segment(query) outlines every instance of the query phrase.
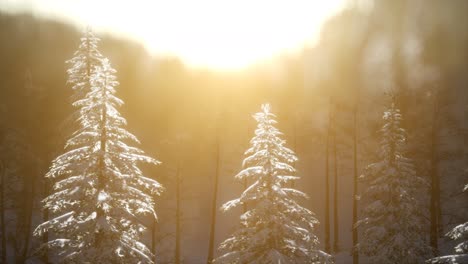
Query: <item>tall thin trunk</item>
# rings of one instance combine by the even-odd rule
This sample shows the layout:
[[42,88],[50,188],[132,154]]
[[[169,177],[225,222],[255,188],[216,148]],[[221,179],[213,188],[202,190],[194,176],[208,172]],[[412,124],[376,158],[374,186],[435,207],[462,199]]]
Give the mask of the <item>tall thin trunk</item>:
[[2,262],[0,263],[6,263],[6,256],[7,252],[6,247],[6,236],[5,232],[6,232],[5,211],[5,199],[4,201],[5,195],[4,196],[5,188],[5,173],[6,169],[4,164],[2,160],[0,160],[0,173],[1,171],[0,178],[0,185],[1,183],[0,190],[0,225],[1,231],[0,229],[1,235],[1,258]]
[[329,113],[329,121],[326,141],[325,170],[325,250],[326,252],[330,252],[330,200],[329,202],[330,195],[329,191],[330,187],[329,162],[329,145],[330,137],[332,122],[332,102],[330,98]]
[[352,233],[353,249],[352,247],[353,264],[359,264],[359,253],[357,249],[358,239],[358,230],[353,226],[356,224],[358,217],[358,202],[357,198],[358,192],[358,159],[357,140],[358,136],[357,129],[357,103],[354,108],[354,124],[353,147],[353,167],[354,171],[353,188],[353,209],[352,222],[353,224]]
[[[248,182],[247,178],[244,178],[242,182],[243,186],[243,190],[245,190],[247,189],[249,185],[248,186]],[[243,203],[242,207],[243,213],[246,213],[248,209],[247,203]],[[251,130],[251,126],[252,127],[250,122],[248,121],[247,122],[248,126],[247,124],[248,131],[247,129],[248,133],[247,132],[248,136]],[[248,148],[249,146],[248,144],[244,147]]]
[[[293,123],[293,149],[297,156],[297,122],[296,117],[297,119],[296,113],[294,114]],[[295,188],[295,181],[291,181],[291,188]],[[296,162],[294,162],[293,165],[294,168],[296,168]]]
[[[49,193],[49,183],[47,179],[44,179],[44,197],[47,197]],[[46,208],[44,208],[43,211],[43,217],[42,222],[45,222],[49,220],[49,210]],[[49,263],[48,253],[48,249],[46,246],[44,250],[43,258],[42,258],[44,263]],[[44,232],[44,234],[42,238],[43,243],[46,244],[49,240],[48,232]]]
[[180,186],[181,182],[180,173],[180,162],[179,160],[177,164],[176,181],[176,221],[175,242],[174,263],[176,264],[180,264],[181,258],[180,251],[181,253],[181,214],[180,209],[181,211],[180,205],[181,201],[180,192]]
[[156,231],[157,227],[157,220],[155,219],[153,219],[152,231],[151,242],[152,240],[151,248],[153,255],[153,262],[156,263],[157,263],[156,247],[157,243]]
[[439,228],[440,220],[438,216],[438,213],[440,209],[440,203],[438,167],[437,147],[438,143],[438,110],[437,93],[434,97],[433,108],[432,128],[431,135],[431,169],[430,173],[431,179],[430,207],[430,244],[433,249],[434,256],[438,256],[438,244]]
[[210,235],[209,240],[208,254],[207,259],[207,263],[209,264],[213,262],[214,252],[214,248],[216,225],[216,219],[218,208],[217,204],[218,182],[219,178],[220,158],[220,146],[219,131],[217,131],[218,135],[216,135],[216,149],[215,151],[216,159],[214,185],[212,200],[211,217]]
[[400,109],[401,114],[407,118],[400,121],[403,127],[407,127],[408,116],[408,109],[409,103],[408,99],[409,92],[407,78],[407,73],[404,50],[405,22],[403,18],[407,15],[408,5],[407,1],[397,0],[399,1],[392,1],[388,11],[394,20],[394,25],[391,30],[392,46],[392,70],[394,77],[394,82],[396,101],[396,107]]
[[33,174],[30,184],[29,182],[28,184],[30,188],[29,191],[25,196],[27,200],[27,204],[25,206],[25,218],[24,239],[24,243],[20,257],[17,261],[18,264],[21,263],[21,264],[26,262],[28,255],[30,242],[32,234],[31,235],[32,218],[34,199],[35,193],[36,187],[35,189],[36,183],[36,175]]
[[337,131],[336,112],[334,112],[333,121],[334,125],[333,126],[333,154],[334,176],[334,188],[333,192],[334,198],[333,197],[334,230],[334,238],[333,249],[334,253],[339,251],[339,226],[338,203],[338,169],[337,146]]
[[[19,221],[24,221],[24,227],[22,236],[24,237],[23,244],[19,258],[15,259],[17,263],[25,263],[28,257],[29,250],[32,234],[32,219],[36,188],[36,184],[39,172],[37,164],[30,165],[30,167],[25,172],[23,178],[23,190],[25,202],[24,205],[24,219],[20,219]],[[26,71],[27,77],[25,85],[25,88],[33,90],[33,83],[31,73],[29,70]],[[34,120],[30,114],[28,117],[29,120]],[[29,113],[31,114],[33,109],[31,107]],[[20,240],[22,238],[16,238]]]

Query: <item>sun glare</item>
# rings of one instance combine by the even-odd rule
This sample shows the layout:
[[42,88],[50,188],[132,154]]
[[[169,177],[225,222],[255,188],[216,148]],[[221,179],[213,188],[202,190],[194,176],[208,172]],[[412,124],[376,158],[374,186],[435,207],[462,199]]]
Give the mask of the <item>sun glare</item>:
[[[175,1],[165,5],[155,2],[145,11],[146,15],[140,18],[136,13],[132,23],[135,33],[153,53],[169,53],[181,57],[188,65],[226,69],[241,68],[260,60],[266,59],[278,53],[297,49],[301,47],[307,42],[313,41],[319,31],[320,25],[326,18],[340,7],[341,1],[312,1],[308,0],[298,1],[252,1],[247,0],[227,1],[206,0],[202,1]],[[161,9],[163,10],[152,17],[151,11]]]
[[344,0],[313,1],[309,0],[279,0],[275,1],[259,0],[209,0],[187,1],[178,0],[168,1],[94,1],[90,0],[78,1],[51,0],[35,1],[24,1],[31,9],[49,16],[63,16],[82,26],[89,24],[99,31],[110,31],[128,36],[139,40],[154,54],[167,54],[180,57],[186,64],[197,67],[206,67],[220,69],[238,69],[269,58],[280,53],[297,50],[316,39],[323,21],[341,8]]

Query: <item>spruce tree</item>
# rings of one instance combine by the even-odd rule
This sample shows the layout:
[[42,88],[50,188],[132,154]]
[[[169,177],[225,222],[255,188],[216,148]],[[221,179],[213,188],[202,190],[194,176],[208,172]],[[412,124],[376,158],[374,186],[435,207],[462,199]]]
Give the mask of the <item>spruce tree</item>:
[[103,57],[98,48],[99,38],[95,36],[90,27],[85,30],[84,35],[80,40],[80,44],[78,48],[74,53],[74,57],[66,62],[71,67],[67,70],[68,78],[68,82],[71,86],[74,92],[72,100],[76,100],[85,96],[91,90],[91,78],[95,75],[95,71],[102,65]]
[[368,257],[370,263],[389,264],[397,263],[402,264],[423,263],[431,249],[426,244],[427,222],[424,207],[419,200],[427,190],[427,184],[424,179],[416,175],[415,169],[412,160],[405,157],[406,133],[401,126],[402,117],[392,98],[390,107],[385,111],[383,118],[385,123],[381,131],[382,135],[380,155],[381,160],[366,167],[364,175],[360,177],[365,180],[367,188],[362,196],[364,208],[362,214],[362,218],[357,224],[362,231],[362,238],[357,247],[359,251]]
[[217,263],[331,263],[331,257],[318,249],[319,240],[313,231],[318,222],[313,213],[300,205],[295,199],[307,197],[304,193],[295,189],[286,187],[290,182],[300,179],[294,175],[295,169],[290,165],[298,160],[293,151],[284,146],[286,142],[280,138],[281,133],[275,126],[275,115],[270,112],[270,106],[266,104],[262,106],[262,111],[253,116],[258,123],[255,135],[251,141],[251,146],[245,153],[247,157],[243,162],[244,169],[234,177],[239,180],[249,179],[252,183],[242,194],[239,198],[228,202],[223,205],[222,210],[227,211],[235,207],[242,206],[248,203],[250,208],[240,217],[240,226],[231,237],[221,243],[219,248],[225,253],[214,261]]
[[74,102],[74,106],[79,108],[79,120],[81,128],[76,131],[67,142],[64,153],[55,159],[46,176],[54,182],[53,193],[43,200],[44,208],[50,211],[51,219],[38,226],[34,232],[37,237],[46,232],[52,233],[51,239],[42,246],[55,250],[61,262],[68,263],[153,263],[151,251],[140,241],[142,233],[146,228],[138,217],[145,214],[150,214],[156,217],[153,197],[159,194],[162,188],[158,182],[144,176],[138,166],[138,162],[159,163],[154,159],[146,156],[142,150],[129,146],[126,142],[138,142],[137,138],[125,129],[126,121],[117,110],[124,102],[115,96],[115,88],[118,84],[114,75],[115,71],[107,59],[102,59],[102,66],[96,65],[90,80],[91,86],[85,97]]

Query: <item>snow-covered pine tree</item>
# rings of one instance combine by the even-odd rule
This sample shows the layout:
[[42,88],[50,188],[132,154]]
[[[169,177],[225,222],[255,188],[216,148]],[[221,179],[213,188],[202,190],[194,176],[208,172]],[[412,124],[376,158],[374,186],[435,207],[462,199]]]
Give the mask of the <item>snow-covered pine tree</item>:
[[285,187],[287,183],[300,178],[293,175],[296,171],[290,164],[298,160],[293,151],[284,146],[285,141],[280,138],[281,133],[275,126],[276,122],[268,104],[263,104],[261,112],[254,115],[258,125],[251,143],[251,147],[245,152],[247,156],[243,163],[244,169],[234,177],[240,180],[247,178],[253,182],[243,193],[240,198],[230,201],[223,205],[222,210],[227,211],[235,207],[248,203],[253,207],[240,217],[241,222],[239,227],[230,238],[221,243],[219,248],[225,253],[216,259],[215,263],[256,263],[260,264],[273,263],[332,263],[332,257],[318,249],[318,238],[313,232],[314,227],[318,222],[313,213],[296,202],[294,198],[302,198],[307,197],[304,193],[295,189]]
[[[437,257],[427,261],[427,263],[438,264],[457,264],[468,263],[468,222],[459,225],[455,227],[448,233],[445,235],[454,240],[461,240],[461,242],[455,246],[455,250],[456,254],[444,256]],[[464,191],[468,191],[468,184],[464,186]]]
[[364,173],[361,177],[367,184],[367,188],[362,196],[363,204],[366,204],[362,213],[362,219],[357,222],[357,226],[362,230],[362,237],[357,247],[359,251],[368,257],[369,263],[390,264],[406,264],[423,263],[428,256],[430,248],[426,243],[427,224],[423,205],[419,200],[427,190],[427,184],[424,179],[416,175],[412,161],[404,156],[406,140],[405,130],[400,125],[402,118],[400,112],[396,107],[392,96],[390,107],[385,112],[383,116],[385,123],[381,131],[382,135],[380,155],[380,161],[367,166]]
[[79,47],[74,53],[74,57],[66,62],[71,67],[67,70],[68,78],[68,83],[70,83],[74,92],[72,100],[77,100],[84,97],[91,90],[91,79],[95,74],[95,70],[102,66],[103,57],[97,48],[99,40],[99,38],[95,36],[90,27],[87,27],[81,40]]
[[33,234],[40,236],[45,232],[51,232],[51,240],[42,245],[56,250],[61,262],[68,263],[153,263],[151,251],[139,240],[145,227],[138,217],[144,214],[151,214],[155,216],[153,196],[158,195],[162,189],[158,182],[144,176],[138,166],[138,162],[157,163],[159,162],[145,155],[142,150],[127,145],[126,141],[138,142],[137,138],[125,129],[126,121],[116,109],[124,102],[115,96],[115,86],[118,84],[108,60],[104,59],[91,78],[91,90],[84,99],[80,99],[73,104],[80,108],[80,118],[81,128],[66,142],[66,152],[55,159],[46,177],[54,181],[53,193],[44,200],[44,208],[48,209],[52,216],[50,220],[39,225]]
[[[99,38],[95,36],[90,26],[85,29],[83,36],[80,39],[80,43],[72,58],[66,61],[66,64],[69,65],[67,72],[68,77],[67,82],[71,87],[73,92],[71,98],[71,102],[77,101],[84,98],[91,90],[92,83],[92,79],[96,74],[96,70],[102,66],[104,57],[103,56],[98,49]],[[80,114],[79,108],[66,119],[64,121],[61,127],[67,127],[64,131],[64,135],[70,133],[80,125],[74,126],[70,124],[79,118]]]

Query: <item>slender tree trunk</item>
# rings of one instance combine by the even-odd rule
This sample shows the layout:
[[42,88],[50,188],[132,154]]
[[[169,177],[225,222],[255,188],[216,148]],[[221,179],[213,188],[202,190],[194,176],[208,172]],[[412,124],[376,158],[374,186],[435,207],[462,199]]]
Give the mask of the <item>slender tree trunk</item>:
[[180,173],[180,162],[179,160],[177,165],[176,180],[176,217],[175,246],[175,250],[174,263],[176,264],[180,264],[181,262],[181,254],[180,256],[181,248],[181,210],[180,205],[181,201],[180,192],[180,186],[181,182]]
[[[297,122],[296,117],[297,119],[296,113],[294,113],[293,124],[293,149],[297,156]],[[291,188],[295,188],[295,180],[291,181]],[[293,166],[296,170],[296,162],[295,163],[294,161]]]
[[[22,179],[23,191],[22,191],[24,202],[23,211],[24,212],[20,213],[22,219],[17,219],[19,224],[18,223],[16,228],[21,232],[17,232],[17,236],[19,236],[14,239],[18,242],[19,253],[16,257],[16,263],[20,264],[25,263],[28,256],[30,241],[32,236],[31,231],[33,210],[36,187],[36,180],[39,173],[38,168],[36,163],[32,164],[29,164],[28,168],[24,170]],[[24,84],[24,89],[31,91],[33,88],[33,84],[31,72],[28,68],[25,73],[26,75],[26,80]],[[30,114],[31,114],[34,109],[28,106],[29,114],[27,117],[30,121],[34,120]],[[27,100],[31,103],[33,101]]]
[[333,193],[334,197],[333,201],[334,227],[334,236],[333,251],[338,253],[339,249],[339,226],[338,203],[338,169],[337,146],[337,130],[336,113],[334,113],[333,119],[334,127],[332,131],[333,131],[333,154],[334,176],[334,189]]
[[[247,178],[244,178],[243,181],[243,190],[246,190],[247,189],[249,185],[248,186],[248,182]],[[243,203],[242,207],[243,213],[246,213],[248,209],[248,207],[246,203]],[[247,132],[248,136],[251,130],[251,126],[252,127],[250,122],[248,121],[247,120],[248,134]],[[249,148],[249,146],[247,143],[246,148]]]
[[153,255],[153,262],[156,263],[157,263],[156,249],[157,241],[156,235],[157,223],[156,219],[153,219],[152,234],[151,240],[152,242],[151,247]]
[[27,200],[27,204],[25,206],[25,218],[24,239],[24,243],[20,257],[17,261],[18,264],[26,262],[28,255],[31,237],[32,236],[31,232],[32,220],[33,207],[34,201],[36,181],[36,176],[34,172],[30,183],[24,183],[26,189],[28,185],[30,188],[25,196]]
[[408,5],[407,1],[399,0],[394,2],[393,0],[388,11],[394,21],[394,25],[390,31],[392,40],[392,70],[394,77],[394,82],[396,101],[396,105],[399,109],[401,113],[406,119],[401,120],[402,127],[408,127],[407,124],[408,119],[409,93],[407,78],[407,73],[404,50],[405,21],[404,17],[407,15]]
[[[350,85],[354,85],[355,95],[355,103],[353,111],[354,130],[353,141],[353,172],[354,176],[353,185],[353,208],[352,225],[353,223],[352,233],[353,249],[352,247],[353,264],[359,264],[359,251],[356,249],[359,242],[359,230],[355,226],[358,220],[358,212],[359,200],[357,200],[359,183],[358,162],[358,114],[360,94],[360,89],[362,82],[360,68],[353,65],[349,68],[349,74],[348,78],[354,78],[355,82]],[[364,53],[376,27],[372,27],[374,18],[373,16],[368,18],[368,25],[364,32],[363,37],[354,55],[355,60],[359,61],[363,60]]]
[[[396,46],[393,56],[393,69],[395,73],[396,99],[396,104],[400,111],[403,116],[408,116],[408,100],[409,96],[408,91],[406,80],[406,75],[404,61],[404,55],[402,55],[403,49],[398,43]],[[403,127],[407,127],[407,119],[403,119],[401,122]]]
[[329,156],[329,145],[332,122],[332,102],[330,98],[329,111],[329,121],[326,141],[325,170],[325,250],[328,254],[330,251],[330,200],[329,202],[330,195],[329,191],[330,189]]
[[357,198],[358,192],[358,159],[357,140],[358,136],[357,129],[357,103],[354,108],[354,124],[353,147],[353,167],[354,171],[353,188],[353,211],[352,222],[353,224],[352,233],[353,249],[352,247],[353,264],[359,264],[359,253],[357,249],[358,239],[358,229],[353,226],[357,223],[358,215],[358,202]]
[[[44,197],[47,197],[49,193],[49,183],[47,179],[44,179]],[[49,210],[46,208],[44,208],[43,211],[43,218],[42,222],[45,222],[49,220]],[[44,250],[43,259],[44,263],[49,263],[48,254],[48,249],[46,246]],[[42,241],[44,244],[48,242],[49,240],[48,232],[45,232],[42,238]]]
[[210,264],[213,262],[214,252],[215,233],[216,229],[216,219],[218,208],[217,204],[218,182],[219,178],[220,158],[220,146],[219,131],[217,131],[218,135],[216,137],[216,148],[215,152],[216,158],[215,172],[214,185],[212,201],[211,216],[211,223],[210,230],[209,245],[208,250],[207,263]]
[[6,236],[5,232],[6,232],[5,211],[5,193],[4,195],[5,189],[5,173],[6,169],[4,164],[2,160],[0,160],[0,179],[1,183],[0,196],[0,212],[1,244],[1,258],[2,262],[0,263],[6,263],[7,252],[6,247]]
[[438,216],[438,213],[440,209],[440,203],[438,167],[437,147],[438,143],[438,109],[437,94],[435,94],[433,106],[433,118],[432,122],[431,143],[431,169],[430,173],[431,179],[430,207],[430,244],[433,249],[434,256],[438,256],[438,244],[439,228],[440,220]]

